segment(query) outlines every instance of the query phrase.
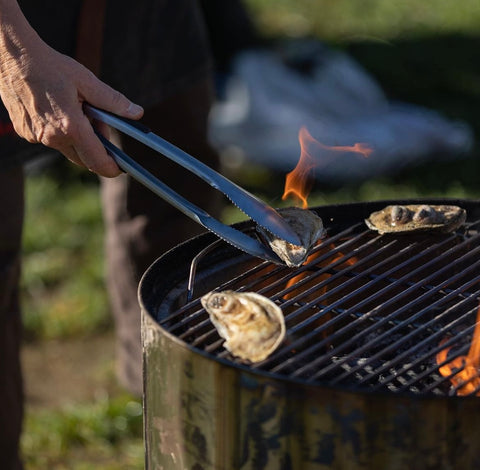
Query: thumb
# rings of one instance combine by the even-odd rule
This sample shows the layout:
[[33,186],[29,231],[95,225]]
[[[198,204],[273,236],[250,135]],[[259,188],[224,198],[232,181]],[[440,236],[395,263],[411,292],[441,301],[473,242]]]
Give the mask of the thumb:
[[85,101],[94,106],[122,117],[137,120],[143,116],[143,108],[130,100],[121,93],[104,83],[92,74],[91,73],[90,80],[86,83],[84,82],[81,90]]

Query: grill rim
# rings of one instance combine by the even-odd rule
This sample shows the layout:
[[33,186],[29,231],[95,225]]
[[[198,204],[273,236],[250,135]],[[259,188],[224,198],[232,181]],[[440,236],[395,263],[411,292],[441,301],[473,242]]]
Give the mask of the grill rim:
[[[154,282],[157,272],[162,272],[171,265],[184,270],[182,279],[187,279],[191,260],[203,249],[219,239],[213,234],[208,232],[185,241],[169,250],[152,263],[143,275],[138,288],[138,298],[142,311],[148,315],[159,332],[177,345],[191,353],[200,355],[207,360],[212,360],[228,368],[232,368],[250,374],[259,375],[267,379],[281,382],[288,386],[293,385],[304,387],[314,390],[329,390],[337,392],[388,397],[406,397],[417,400],[477,400],[476,396],[443,395],[430,393],[418,394],[409,391],[393,392],[385,389],[365,388],[359,389],[354,386],[313,382],[300,378],[294,377],[258,368],[254,365],[242,364],[203,350],[185,341],[159,324],[161,320],[155,313],[156,307],[164,302],[157,299],[159,290],[171,292],[163,285],[159,288],[158,283]],[[312,207],[312,210],[321,211],[322,218],[325,217],[324,212],[331,213],[336,217],[339,210],[357,213],[360,220],[366,218],[371,212],[392,204],[446,204],[463,206],[467,211],[467,222],[472,209],[477,212],[480,219],[480,199],[436,198],[411,198],[407,199],[393,199],[335,204]],[[226,251],[234,254],[228,258],[240,261],[251,257],[234,249],[230,245],[219,249],[222,255]],[[232,225],[241,231],[252,227],[252,222],[248,220]],[[173,287],[175,277],[169,275],[167,282]],[[349,224],[358,223],[353,220],[351,215],[346,218]],[[208,265],[215,265],[214,260],[209,256]],[[270,264],[266,261],[260,264],[264,266]]]

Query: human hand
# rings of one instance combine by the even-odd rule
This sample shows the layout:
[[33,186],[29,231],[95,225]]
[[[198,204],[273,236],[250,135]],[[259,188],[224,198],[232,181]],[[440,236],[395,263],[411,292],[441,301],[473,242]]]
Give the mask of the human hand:
[[[87,102],[99,108],[130,119],[139,119],[143,114],[143,109],[101,81],[91,72],[73,59],[56,51],[43,42],[34,30],[24,25],[18,28],[2,28],[0,35],[0,95],[8,111],[15,130],[20,136],[33,143],[41,143],[59,151],[72,161],[102,176],[111,177],[118,175],[121,171],[107,152],[95,134],[91,123],[84,113],[82,107],[83,102]],[[99,130],[105,134],[105,127],[99,126]]]

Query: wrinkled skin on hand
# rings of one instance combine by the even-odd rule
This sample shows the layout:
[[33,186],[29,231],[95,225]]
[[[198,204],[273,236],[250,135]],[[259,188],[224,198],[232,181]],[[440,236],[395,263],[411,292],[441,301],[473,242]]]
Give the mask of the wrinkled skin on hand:
[[[59,151],[73,162],[103,176],[112,177],[119,174],[120,170],[96,136],[91,123],[84,113],[82,107],[84,101],[97,107],[131,119],[139,119],[143,114],[142,108],[134,104],[123,95],[102,82],[91,72],[73,59],[56,51],[45,44],[28,24],[13,0],[0,0],[0,96],[9,113],[15,130],[20,136],[33,143],[41,143]],[[96,123],[96,128],[108,136],[107,126]]]

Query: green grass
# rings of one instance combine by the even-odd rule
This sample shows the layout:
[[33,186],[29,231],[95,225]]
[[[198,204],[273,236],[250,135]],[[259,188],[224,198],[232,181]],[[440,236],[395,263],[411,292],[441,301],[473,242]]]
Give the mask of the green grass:
[[24,237],[23,278],[22,287],[24,318],[26,336],[31,339],[66,337],[70,335],[94,333],[108,326],[109,321],[108,308],[104,285],[103,248],[103,230],[98,192],[98,186],[95,181],[84,182],[80,179],[71,181],[67,184],[60,184],[53,174],[46,173],[28,179],[26,194],[26,219]]
[[430,0],[419,2],[415,0],[405,0],[401,2],[389,0],[337,0],[333,1],[303,0],[246,0],[262,33],[273,36],[301,36],[310,35],[332,41],[349,41],[360,38],[368,38],[383,42],[408,35],[434,35],[461,31],[462,33],[477,34],[480,24],[480,4],[474,0],[465,0],[461,2],[452,2],[448,0]]
[[36,410],[28,413],[25,425],[27,430],[22,443],[27,468],[33,468],[57,470],[78,470],[96,468],[115,470],[143,468],[144,459],[142,437],[142,411],[141,404],[127,396],[119,396],[114,398],[102,397],[93,402],[51,410]]
[[[480,4],[477,0],[449,1],[336,0],[247,0],[261,31],[270,38],[286,38],[306,35],[319,38],[349,53],[375,77],[389,97],[435,109],[448,117],[463,120],[471,125],[477,137],[480,132],[480,70],[477,53],[480,48]],[[95,335],[112,329],[104,283],[103,250],[103,232],[97,180],[67,163],[57,163],[44,173],[29,176],[27,187],[27,210],[24,241],[24,266],[22,286],[26,340],[36,342],[54,338],[65,340],[73,337]],[[143,469],[143,455],[139,402],[118,393],[89,402],[48,408],[28,407],[22,444],[28,470],[53,469]],[[457,161],[430,163],[402,171],[395,175],[341,186],[317,184],[308,200],[311,205],[390,198],[443,197],[480,198],[480,155],[476,145],[469,157]],[[284,175],[248,165],[231,177],[274,205],[282,205],[280,198],[283,191]],[[225,222],[233,222],[244,217],[229,208],[224,215]]]

